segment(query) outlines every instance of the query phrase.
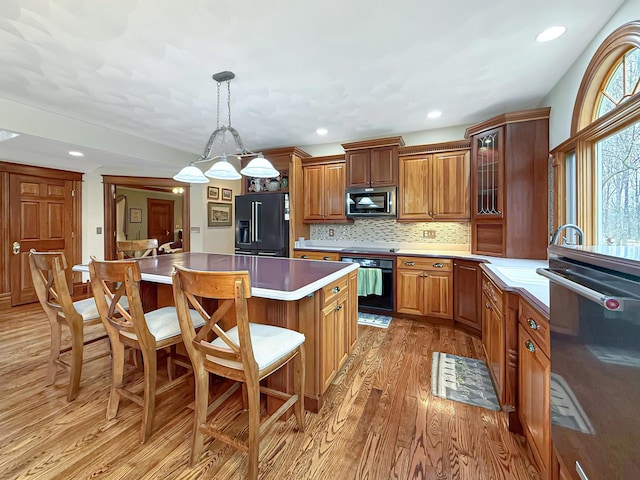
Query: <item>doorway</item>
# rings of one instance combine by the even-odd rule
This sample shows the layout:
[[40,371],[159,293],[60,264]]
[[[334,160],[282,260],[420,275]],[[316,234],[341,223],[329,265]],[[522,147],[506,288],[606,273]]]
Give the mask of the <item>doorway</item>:
[[[176,241],[182,235],[182,251],[189,251],[190,247],[190,185],[170,179],[149,177],[131,177],[103,175],[104,195],[104,259],[117,259],[116,246],[116,240],[124,234],[128,238],[132,239],[141,238],[158,238],[159,244]],[[181,208],[178,215],[171,218],[168,209],[174,214],[173,201],[167,199],[164,207],[159,206],[160,202],[154,205],[154,211],[153,216],[158,215],[163,218],[161,222],[164,234],[160,236],[150,230],[149,217],[150,208],[146,197],[169,197],[174,197],[176,202],[180,199]],[[130,194],[125,201],[119,193],[120,187],[146,192],[145,203],[133,205]],[[182,187],[182,193],[173,193],[173,187]],[[181,216],[180,225],[176,223]],[[167,207],[171,202],[172,208]]]
[[[81,259],[81,196],[82,174],[74,172],[0,162],[0,196],[2,200],[2,216],[0,222],[3,240],[0,250],[0,269],[2,273],[0,279],[0,309],[37,301],[30,274],[28,256],[30,249],[41,251],[63,251],[69,265],[79,263]],[[72,274],[68,273],[68,281],[71,287]]]

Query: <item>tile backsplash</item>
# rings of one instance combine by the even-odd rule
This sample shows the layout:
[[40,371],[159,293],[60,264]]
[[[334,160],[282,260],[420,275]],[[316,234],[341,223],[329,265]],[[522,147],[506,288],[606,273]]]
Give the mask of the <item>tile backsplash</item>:
[[[387,219],[356,219],[353,224],[312,224],[310,230],[310,240],[352,241],[373,242],[391,242],[437,244],[451,244],[470,245],[470,222],[417,222],[405,223]],[[435,238],[425,238],[425,231],[435,231]],[[330,230],[334,232],[330,237]]]

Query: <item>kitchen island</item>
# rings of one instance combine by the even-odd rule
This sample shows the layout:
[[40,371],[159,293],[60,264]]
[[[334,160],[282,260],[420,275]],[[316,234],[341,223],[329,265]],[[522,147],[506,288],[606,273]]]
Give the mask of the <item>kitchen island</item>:
[[[337,262],[323,262],[296,259],[186,252],[138,259],[141,272],[143,304],[146,310],[173,304],[171,277],[174,264],[190,269],[209,271],[249,271],[252,297],[247,301],[251,322],[273,325],[298,331],[305,335],[306,357],[305,408],[316,413],[322,407],[324,393],[350,353],[357,339],[357,265]],[[285,367],[269,377],[269,386],[286,391],[293,391],[293,377],[289,368]],[[88,272],[88,265],[76,265],[74,271]],[[270,402],[267,408],[272,412],[278,407]]]

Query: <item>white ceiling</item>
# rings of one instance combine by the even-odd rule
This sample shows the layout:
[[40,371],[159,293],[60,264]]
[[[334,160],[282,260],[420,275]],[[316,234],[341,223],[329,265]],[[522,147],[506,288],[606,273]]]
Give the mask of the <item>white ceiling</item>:
[[[503,112],[536,107],[624,0],[495,0],[491,2],[419,0],[330,0],[315,3],[296,0],[93,0],[1,0],[0,5],[0,98],[37,109],[33,115],[57,114],[61,120],[72,119],[200,155],[216,123],[216,85],[210,75],[228,69],[238,76],[231,83],[232,121],[249,149],[339,142],[474,123]],[[80,148],[87,154],[81,162],[65,157],[70,137],[43,133],[41,138],[31,135],[0,143],[0,158],[85,171],[101,165],[127,165],[132,161],[157,167],[171,163],[152,155],[125,150],[117,140],[94,149]],[[552,43],[538,44],[533,37],[543,29],[556,23],[568,26],[567,34]],[[442,110],[442,117],[432,121],[425,116],[429,110]],[[318,127],[328,128],[329,134],[320,138],[315,132]],[[0,128],[12,130],[16,128],[5,118]]]

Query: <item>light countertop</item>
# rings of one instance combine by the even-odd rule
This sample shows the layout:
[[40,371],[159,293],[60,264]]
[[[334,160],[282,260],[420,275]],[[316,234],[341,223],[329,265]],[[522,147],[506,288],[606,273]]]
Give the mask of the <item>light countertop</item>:
[[405,255],[416,256],[432,256],[483,261],[483,268],[495,280],[501,283],[500,287],[522,291],[525,297],[529,296],[538,306],[547,310],[543,313],[548,314],[549,302],[549,281],[536,273],[536,269],[542,267],[548,267],[548,261],[484,256],[471,254],[468,245],[420,244],[412,244],[377,242],[315,241],[307,240],[300,250],[311,250],[343,252],[347,255],[355,255],[354,250],[361,253],[368,248],[374,249],[371,254],[378,256],[392,257]]

